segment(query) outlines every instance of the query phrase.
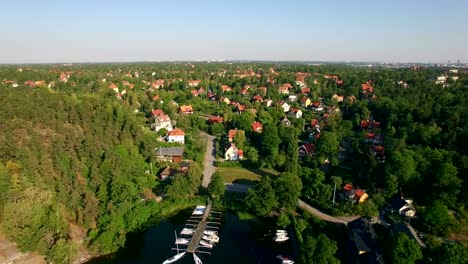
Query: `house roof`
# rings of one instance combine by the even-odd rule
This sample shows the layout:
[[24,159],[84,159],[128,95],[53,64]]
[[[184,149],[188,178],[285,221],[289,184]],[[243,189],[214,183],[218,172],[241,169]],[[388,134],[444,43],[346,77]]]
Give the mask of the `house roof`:
[[156,117],[157,116],[165,115],[164,111],[160,109],[153,109],[152,111],[152,115]]
[[301,93],[306,94],[310,93],[310,88],[305,87],[301,89]]
[[306,97],[304,98],[302,98],[301,101],[302,103],[306,103],[308,99],[309,101],[310,99]]
[[159,156],[182,156],[184,152],[184,147],[172,147],[164,148],[166,147],[156,148],[156,155]]
[[198,94],[199,94],[197,90],[193,89],[195,90],[191,90],[192,95],[194,96],[198,96]]
[[309,154],[315,151],[315,149],[316,149],[314,144],[308,143],[305,144],[299,147],[305,150],[307,154]]
[[367,83],[363,83],[365,84],[362,84],[362,91],[365,93],[370,92],[368,93],[373,93],[374,89],[374,88],[371,84]]
[[355,193],[355,197],[356,196],[360,198],[361,197],[366,193],[365,190],[359,189],[357,189]]
[[170,122],[171,120],[169,116],[167,115],[160,115],[156,116],[156,119],[160,122]]
[[256,122],[252,124],[252,129],[255,131],[259,131],[263,129],[263,127],[261,123],[260,122]]
[[388,203],[394,208],[399,210],[403,207],[407,205],[407,202],[398,194],[396,194],[389,198]]
[[193,109],[191,105],[183,105],[181,106],[180,107],[180,111],[183,112],[193,112]]
[[223,122],[223,118],[218,116],[210,116],[208,120],[209,122],[214,123],[221,123]]
[[229,138],[233,139],[239,130],[235,129],[230,129],[232,130],[229,130],[228,134],[228,138]]
[[314,118],[315,119],[312,119],[310,124],[312,125],[310,126],[314,126],[318,125],[319,122],[318,119]]
[[343,190],[348,191],[349,191],[353,190],[353,186],[351,184],[347,183],[343,188]]
[[238,156],[243,156],[243,150],[238,150]]
[[175,171],[175,169],[170,167],[166,167],[160,174],[160,176],[168,176],[172,175]]
[[174,129],[168,133],[168,136],[185,136],[185,132],[182,130],[178,128],[176,128]]

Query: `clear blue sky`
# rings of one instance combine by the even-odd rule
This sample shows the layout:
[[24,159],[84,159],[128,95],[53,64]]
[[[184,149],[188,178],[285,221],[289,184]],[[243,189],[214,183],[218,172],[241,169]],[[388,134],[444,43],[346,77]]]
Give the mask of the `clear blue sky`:
[[136,61],[245,59],[254,60],[288,60],[422,62],[468,61],[468,0],[463,0],[391,0],[290,0],[286,1],[262,0],[176,0],[170,1],[148,0],[62,0],[0,0],[0,63]]

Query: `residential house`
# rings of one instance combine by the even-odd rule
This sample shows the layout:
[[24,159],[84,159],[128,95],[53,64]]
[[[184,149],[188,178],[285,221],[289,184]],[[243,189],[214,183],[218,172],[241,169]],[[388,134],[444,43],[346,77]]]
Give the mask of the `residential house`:
[[445,84],[447,81],[447,76],[439,76],[441,77],[437,77],[435,84]]
[[343,197],[348,200],[354,203],[354,202],[363,203],[367,200],[369,196],[368,195],[364,190],[353,187],[351,184],[347,183],[343,188]]
[[117,85],[113,83],[109,83],[108,88],[113,90],[117,93],[119,90],[118,86]]
[[201,80],[189,80],[188,83],[189,86],[192,87],[198,86],[200,84]]
[[164,87],[165,80],[163,79],[159,79],[157,80],[156,80],[151,83],[151,87],[154,89],[158,89]]
[[378,264],[383,263],[382,257],[379,254],[376,249],[378,246],[377,237],[372,225],[367,221],[361,218],[355,220],[348,223],[348,229],[350,242],[348,248],[348,252],[347,257],[349,261],[348,263],[367,263]]
[[223,118],[218,116],[210,116],[208,120],[209,123],[223,123]]
[[301,110],[298,108],[290,108],[290,112],[288,114],[289,116],[294,117],[297,119],[301,118],[302,116],[302,110]]
[[162,129],[166,129],[168,131],[172,131],[173,127],[172,128],[172,123],[170,118],[168,115],[162,114],[163,115],[159,115],[155,116],[155,118],[154,122],[151,126],[151,128],[155,130],[156,132]]
[[160,173],[160,176],[159,174],[161,180],[165,180],[169,179],[173,176],[176,171],[177,170],[168,166]]
[[259,133],[263,131],[263,125],[259,122],[254,122],[252,125],[252,130],[255,132]]
[[290,108],[290,105],[283,101],[279,101],[277,104],[282,108],[284,112],[289,112]]
[[357,102],[357,98],[353,95],[351,96],[349,96],[348,99],[350,104],[352,104],[356,102]]
[[191,105],[182,105],[181,107],[180,105],[179,112],[179,113],[188,114],[193,114],[193,109]]
[[206,93],[203,87],[200,87],[197,91],[199,95],[204,95]]
[[232,129],[228,131],[228,140],[229,142],[233,142],[234,139],[238,132],[239,133],[245,133],[243,132],[245,131],[236,129]]
[[305,81],[305,77],[307,76],[301,75],[300,75],[296,77],[296,85],[301,86],[299,87],[304,87],[306,85]]
[[266,106],[267,107],[268,107],[272,106],[273,102],[273,100],[269,99],[267,99],[263,101]]
[[288,98],[289,101],[292,102],[297,102],[298,98],[298,96],[296,95],[289,95]]
[[228,92],[232,91],[232,88],[230,86],[226,85],[222,85],[221,88],[223,92]]
[[184,151],[184,147],[170,147],[166,148],[160,147],[162,148],[158,148],[155,150],[156,154],[156,159],[159,161],[167,161],[176,163],[181,162]]
[[281,94],[289,94],[289,89],[293,88],[291,84],[287,83],[286,83],[279,87],[279,88],[278,92]]
[[225,150],[225,160],[234,161],[241,160],[243,157],[243,151],[238,149],[237,148],[232,142],[229,147]]
[[301,89],[301,93],[304,94],[310,94],[311,90],[310,92],[310,88],[306,87],[305,87]]
[[301,101],[301,105],[306,108],[310,105],[311,105],[312,102],[311,101],[309,98],[305,97],[306,98],[302,98]]
[[395,194],[394,196],[390,197],[388,201],[389,209],[391,211],[398,212],[400,215],[408,217],[414,217],[416,213],[416,211],[412,203],[412,199],[405,199],[399,194]]
[[320,128],[319,121],[319,120],[315,118],[311,120],[310,125],[312,128]]
[[280,122],[284,125],[288,127],[292,124],[291,123],[289,119],[285,116]]
[[240,90],[240,94],[243,95],[247,95],[249,93],[247,89],[244,88]]
[[178,128],[176,128],[169,132],[167,138],[168,142],[174,142],[184,144],[185,142],[185,132],[182,130]]
[[300,157],[311,156],[315,155],[316,151],[316,149],[315,145],[310,143],[307,143],[302,145],[298,148],[299,156]]
[[265,97],[267,93],[267,87],[258,87],[257,90],[263,94]]
[[378,134],[370,133],[370,132],[365,135],[364,143],[368,143],[376,145],[380,145],[384,143],[383,142],[382,138],[380,134]]
[[314,102],[312,102],[311,105],[312,110],[316,111],[317,112],[323,111],[324,110],[324,106],[322,102],[318,101]]
[[379,145],[375,146],[372,146],[371,151],[371,153],[377,161],[384,162],[385,162],[385,150],[383,146]]
[[198,97],[199,95],[198,91],[196,89],[192,89],[194,90],[191,90],[191,94],[195,97]]
[[372,83],[370,80],[369,82],[362,84],[362,89],[361,93],[364,95],[366,95],[373,94],[374,88],[371,84]]
[[223,102],[227,104],[228,106],[231,102],[231,100],[230,99],[226,97],[222,97],[221,100]]
[[252,102],[263,102],[263,100],[262,96],[258,95],[254,95],[256,96],[253,96],[252,100],[254,101]]
[[164,111],[160,109],[153,109],[152,112],[153,117],[156,117],[161,115],[165,115]]
[[379,122],[372,120],[362,120],[361,123],[361,128],[364,129],[371,130],[375,128],[380,128],[381,122]]
[[237,111],[240,115],[241,114],[246,110],[246,106],[245,105],[237,104],[236,109],[237,107]]
[[339,103],[344,101],[344,96],[339,96],[341,95],[334,94],[331,99],[333,101],[335,101]]

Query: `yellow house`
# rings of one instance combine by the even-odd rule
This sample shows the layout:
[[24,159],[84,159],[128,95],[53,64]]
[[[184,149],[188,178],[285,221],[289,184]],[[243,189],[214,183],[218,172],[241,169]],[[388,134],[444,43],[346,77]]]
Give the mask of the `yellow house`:
[[302,98],[301,100],[301,104],[303,107],[307,107],[311,105],[312,102],[311,101],[309,98]]

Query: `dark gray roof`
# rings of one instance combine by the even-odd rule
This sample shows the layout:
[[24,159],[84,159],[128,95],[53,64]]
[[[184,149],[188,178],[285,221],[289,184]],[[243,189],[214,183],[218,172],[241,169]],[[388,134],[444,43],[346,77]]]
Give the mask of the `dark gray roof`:
[[184,152],[184,147],[171,147],[167,148],[160,148],[156,149],[156,155],[159,156],[182,156]]
[[407,205],[407,203],[406,201],[402,199],[401,195],[396,194],[389,199],[388,203],[394,208],[398,210],[399,210],[406,205]]

